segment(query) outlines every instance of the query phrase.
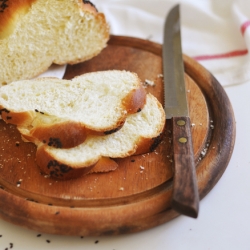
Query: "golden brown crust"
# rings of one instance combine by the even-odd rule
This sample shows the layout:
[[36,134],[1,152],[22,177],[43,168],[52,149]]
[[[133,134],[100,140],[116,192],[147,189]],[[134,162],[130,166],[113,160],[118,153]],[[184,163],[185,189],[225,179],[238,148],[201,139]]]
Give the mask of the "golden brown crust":
[[[44,145],[38,147],[37,154],[37,163],[43,172],[47,174],[52,175],[56,178],[63,179],[74,178],[81,175],[89,173],[102,172],[115,170],[117,167],[116,162],[108,158],[102,156],[96,157],[86,162],[81,163],[77,162],[69,165],[66,161],[59,162],[54,159],[58,158],[50,151],[47,151],[48,147]],[[132,149],[119,157],[123,158],[131,155],[135,155],[148,153],[154,151],[163,138],[163,134],[165,123],[165,119],[162,119],[162,123],[157,126],[158,136],[151,138],[146,138],[141,136],[134,145]],[[162,113],[162,117],[166,117],[165,116],[163,109],[160,109]],[[160,103],[157,104],[160,106]]]
[[11,34],[13,31],[19,18],[27,13],[30,7],[36,0],[2,0],[4,1],[0,1],[0,39],[3,39]]
[[118,165],[114,160],[107,157],[101,157],[100,159],[88,173],[88,174],[95,173],[101,173],[113,171],[117,169],[118,167]]
[[146,154],[147,153],[153,152],[162,140],[163,137],[161,132],[157,137],[151,138],[141,138],[137,145],[138,146],[134,155]]
[[75,147],[79,145],[84,142],[88,135],[96,135],[101,136],[111,134],[116,132],[121,129],[124,123],[120,124],[113,129],[106,131],[100,131],[92,130],[87,128],[83,125],[77,122],[69,121],[64,121],[64,122],[52,124],[48,125],[49,124],[43,124],[35,127],[30,130],[22,126],[18,126],[17,128],[21,134],[24,141],[29,141],[34,143],[37,145],[41,143],[57,148],[70,148]]
[[[100,156],[98,160],[94,160],[90,162],[83,165],[76,164],[76,165],[71,164],[70,166],[65,162],[60,162],[55,160],[54,156],[46,151],[46,147],[47,146],[43,145],[38,147],[36,155],[36,161],[39,167],[43,173],[51,176],[52,177],[64,180],[75,178],[88,174],[95,173],[101,173],[113,171],[118,168],[118,164],[112,159],[105,157]],[[153,152],[158,145],[162,141],[163,133],[160,133],[158,137],[152,138],[145,138],[141,137],[137,143],[137,147],[135,152],[135,149],[131,149],[131,152],[128,152],[128,155],[121,157],[123,158],[132,155],[136,155],[148,153]]]
[[33,120],[35,116],[35,112],[31,111],[19,112],[18,113],[10,111],[7,109],[1,106],[0,107],[0,114],[3,120],[7,123],[8,123],[12,124],[17,125],[21,124],[25,126],[26,124],[30,124]]
[[101,173],[113,171],[117,169],[118,165],[114,160],[107,157],[101,157],[96,161],[91,163],[87,166],[81,166],[77,165],[73,166],[69,166],[56,160],[49,154],[47,152],[44,145],[38,147],[36,155],[36,161],[40,169],[43,174],[48,175],[53,178],[64,180],[77,178],[84,175],[88,174],[97,173]]
[[128,112],[130,114],[135,113],[141,111],[144,106],[146,102],[146,92],[142,85],[137,89],[135,89],[128,94],[123,100],[122,103]]
[[37,147],[36,157],[36,161],[42,173],[50,176],[54,178],[65,180],[79,177],[88,173],[94,166],[96,162],[92,163],[87,166],[78,166],[80,165],[73,166],[69,166],[56,160],[49,154],[47,152],[44,145]]
[[34,142],[36,145],[40,142],[58,148],[69,148],[74,147],[84,142],[87,136],[88,132],[84,126],[79,123],[73,122],[63,122],[61,123],[57,123],[52,125],[44,124],[38,127],[33,128],[29,131],[24,128],[18,128],[23,137],[28,141]]
[[[143,154],[151,152],[153,152],[162,140],[163,138],[163,132],[165,129],[166,121],[167,120],[163,119],[161,124],[159,124],[158,131],[158,136],[157,136],[153,138],[145,138],[141,137],[137,143],[137,148],[135,153],[133,154],[136,155]],[[160,109],[162,113],[162,117],[165,117],[165,114],[163,109],[161,109],[161,105],[158,101],[159,111]]]

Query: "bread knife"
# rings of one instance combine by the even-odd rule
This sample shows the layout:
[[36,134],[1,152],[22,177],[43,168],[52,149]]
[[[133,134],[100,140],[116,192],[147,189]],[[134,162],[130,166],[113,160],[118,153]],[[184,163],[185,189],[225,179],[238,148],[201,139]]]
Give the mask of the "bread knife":
[[190,217],[197,218],[199,207],[199,198],[196,175],[191,130],[191,126],[187,101],[184,74],[184,67],[182,55],[180,22],[180,6],[177,5],[172,8],[167,16],[164,27],[164,41],[162,50],[163,62],[164,90],[164,107],[167,119],[171,120],[172,130],[173,156],[174,171],[173,182],[173,190],[171,202],[172,209],[182,214]]

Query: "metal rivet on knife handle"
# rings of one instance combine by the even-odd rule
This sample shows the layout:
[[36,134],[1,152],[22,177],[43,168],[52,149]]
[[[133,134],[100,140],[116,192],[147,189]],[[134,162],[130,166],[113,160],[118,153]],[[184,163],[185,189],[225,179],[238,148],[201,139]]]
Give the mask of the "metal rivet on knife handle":
[[186,124],[185,120],[178,120],[177,123],[178,124],[176,125],[183,126]]
[[181,137],[180,139],[179,137],[179,142],[182,143],[186,143],[187,142],[187,138],[183,137]]

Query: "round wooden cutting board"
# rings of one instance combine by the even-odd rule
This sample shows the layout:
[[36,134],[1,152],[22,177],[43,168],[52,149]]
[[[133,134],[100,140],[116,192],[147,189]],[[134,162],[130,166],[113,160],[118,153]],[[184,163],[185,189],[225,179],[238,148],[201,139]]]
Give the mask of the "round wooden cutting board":
[[[134,156],[124,159],[116,159],[119,166],[114,172],[92,174],[65,181],[56,180],[42,174],[35,162],[36,147],[31,143],[24,143],[15,127],[0,121],[0,218],[15,224],[46,233],[66,235],[110,235],[135,232],[147,229],[166,222],[176,217],[178,213],[172,210],[170,205],[172,190],[172,157],[171,130],[170,125],[167,121],[163,140],[154,152],[143,155]],[[212,189],[222,175],[228,164],[233,150],[235,138],[235,122],[231,105],[225,92],[221,86],[209,72],[191,58],[184,56],[187,94],[189,105],[194,149],[200,200]],[[87,72],[116,69],[134,71],[145,84],[145,88],[163,102],[163,93],[161,45],[145,40],[135,38],[116,36],[111,36],[108,46],[96,57],[86,62],[67,67],[64,78],[69,79]]]

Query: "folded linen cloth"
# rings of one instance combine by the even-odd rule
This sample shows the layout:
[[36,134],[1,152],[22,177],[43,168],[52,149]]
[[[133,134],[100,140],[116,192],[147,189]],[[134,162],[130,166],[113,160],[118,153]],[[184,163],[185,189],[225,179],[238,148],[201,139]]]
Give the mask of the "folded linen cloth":
[[[243,83],[250,79],[250,1],[242,0],[229,0],[225,1],[211,0],[183,0],[179,1],[175,0],[92,0],[99,11],[104,13],[111,27],[111,34],[136,37],[153,41],[162,44],[163,38],[163,27],[165,18],[170,9],[176,4],[179,3],[181,7],[181,25],[183,53],[195,59],[213,74],[223,86],[228,86]],[[63,77],[65,67],[61,66],[53,67],[45,73],[48,75]]]
[[123,35],[137,37],[154,41],[162,44],[163,38],[163,27],[165,18],[170,9],[176,4],[179,3],[181,7],[181,18],[182,40],[183,52],[189,56],[194,58],[211,72],[219,81],[224,86],[243,83],[250,79],[250,57],[249,52],[250,48],[250,1],[242,0],[229,0],[225,1],[211,0],[184,0],[180,1],[174,0],[93,0],[99,11],[104,12],[111,27],[111,33],[117,35]]

